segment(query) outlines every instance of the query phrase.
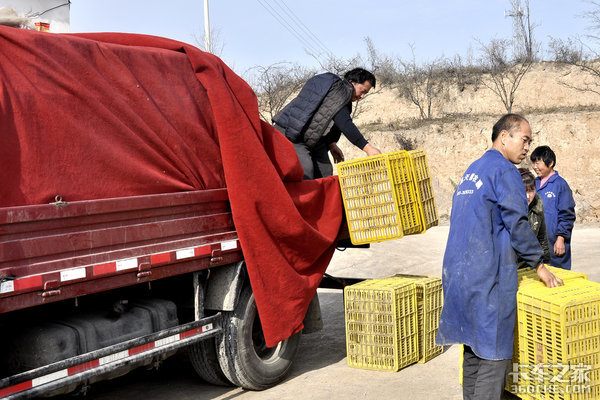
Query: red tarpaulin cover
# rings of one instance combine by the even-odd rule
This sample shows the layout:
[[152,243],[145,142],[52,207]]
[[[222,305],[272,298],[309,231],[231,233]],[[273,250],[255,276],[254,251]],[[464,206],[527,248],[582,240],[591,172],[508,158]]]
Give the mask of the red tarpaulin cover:
[[255,95],[249,86],[216,57],[184,43],[151,36],[115,33],[85,34],[52,34],[0,26],[0,180],[1,184],[0,207],[50,203],[57,194],[70,201],[227,187],[234,221],[241,243],[267,344],[272,346],[301,329],[303,317],[334,251],[343,211],[337,177],[302,182],[302,170],[292,145],[270,125],[260,120]]

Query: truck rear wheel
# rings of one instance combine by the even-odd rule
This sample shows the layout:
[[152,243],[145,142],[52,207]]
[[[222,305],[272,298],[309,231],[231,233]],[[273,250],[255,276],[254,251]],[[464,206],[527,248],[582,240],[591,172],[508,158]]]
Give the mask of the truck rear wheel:
[[297,353],[301,337],[300,332],[281,342],[276,347],[270,348],[266,346],[253,294],[250,287],[246,284],[241,293],[238,302],[233,312],[224,313],[223,324],[223,333],[217,340],[217,344],[220,365],[226,377],[237,386],[252,390],[263,390],[273,386],[285,378],[289,371]]
[[231,382],[227,378],[221,369],[217,355],[215,339],[211,338],[193,344],[188,347],[188,357],[198,376],[208,383],[221,386],[231,386]]

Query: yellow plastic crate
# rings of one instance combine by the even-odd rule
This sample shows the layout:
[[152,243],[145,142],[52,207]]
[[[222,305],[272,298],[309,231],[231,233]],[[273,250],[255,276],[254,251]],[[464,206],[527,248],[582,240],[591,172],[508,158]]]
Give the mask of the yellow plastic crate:
[[[538,287],[547,287],[538,277],[535,269],[525,268],[518,270],[518,292],[530,285],[534,285]],[[563,269],[550,266],[546,266],[550,271],[565,282],[571,279],[587,279],[587,274]],[[517,323],[515,324],[513,356],[512,363],[514,365],[526,364],[526,360],[521,360],[519,345],[519,320],[517,314]],[[522,386],[526,385],[522,379],[519,379],[518,382],[513,382],[509,379],[506,386],[506,390],[511,391],[516,386]],[[462,373],[463,351],[464,353],[463,345],[460,345],[459,383],[462,385]]]
[[[545,287],[545,285],[539,278],[536,273],[535,269],[526,268],[518,269],[518,281],[519,289],[531,284],[534,284],[541,287]],[[548,270],[556,276],[564,281],[577,278],[588,279],[587,274],[564,269],[550,266],[547,265]]]
[[400,238],[404,235],[391,176],[390,164],[386,155],[377,155],[345,162],[339,163],[337,168],[351,241],[354,244],[361,244]]
[[421,233],[431,226],[438,224],[437,212],[424,150],[413,151],[413,153],[398,151],[339,163],[337,168],[351,241],[355,244],[361,244],[401,238],[405,235]]
[[349,367],[383,371],[396,371],[419,360],[418,338],[416,288],[414,283],[409,281],[401,281],[389,279],[369,280],[345,287],[344,292],[347,357]]
[[[524,268],[518,270],[518,290],[522,290],[526,287],[533,285],[539,287],[547,287],[538,277],[535,269]],[[556,276],[565,282],[571,279],[587,279],[587,274],[554,267],[546,265],[547,268]],[[526,360],[521,361],[521,357],[519,347],[519,328],[518,317],[515,325],[513,355],[512,364],[517,365],[526,364]],[[527,385],[520,376],[517,383],[507,380],[506,390],[511,391],[516,387],[526,387]]]
[[430,175],[425,151],[420,149],[416,150],[412,150],[408,152],[412,163],[412,167],[418,200],[421,205],[420,209],[422,221],[423,231],[433,226],[437,226],[439,222],[439,218]]
[[436,337],[439,325],[439,321],[443,304],[443,299],[442,280],[438,277],[434,277],[414,275],[394,275],[395,279],[411,281],[415,283],[416,288],[419,335],[419,363],[425,363],[443,352],[443,346],[436,345]]
[[425,232],[425,227],[422,215],[422,207],[420,203],[411,158],[407,151],[398,151],[386,154],[388,159],[392,176],[392,180],[401,219],[403,231],[404,235],[420,233]]
[[519,356],[518,363],[513,365],[507,384],[509,390],[524,399],[565,400],[594,399],[600,398],[600,284],[580,278],[565,279],[565,285],[557,288],[548,288],[536,285],[527,285],[520,288],[517,295],[518,329],[518,344]]

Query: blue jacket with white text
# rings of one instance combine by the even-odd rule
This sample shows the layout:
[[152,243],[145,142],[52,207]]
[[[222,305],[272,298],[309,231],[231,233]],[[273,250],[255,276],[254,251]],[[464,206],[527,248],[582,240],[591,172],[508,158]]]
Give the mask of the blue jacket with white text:
[[[565,269],[571,269],[571,235],[576,217],[575,210],[575,202],[573,198],[572,192],[567,182],[555,171],[553,175],[540,187],[541,178],[536,178],[536,188],[538,193],[544,204],[544,211],[547,230],[548,241],[551,254],[551,258],[550,265]],[[554,245],[558,236],[563,236],[565,244],[565,254],[561,256],[557,256],[554,252]]]
[[512,358],[514,329],[516,317],[517,267],[517,252],[528,265],[537,266],[541,262],[543,251],[528,222],[528,208],[524,186],[517,168],[498,151],[492,148],[469,166],[453,196],[449,235],[443,262],[443,284],[444,302],[437,337],[437,344],[442,345],[461,343],[470,346],[478,357],[491,360],[503,360]]

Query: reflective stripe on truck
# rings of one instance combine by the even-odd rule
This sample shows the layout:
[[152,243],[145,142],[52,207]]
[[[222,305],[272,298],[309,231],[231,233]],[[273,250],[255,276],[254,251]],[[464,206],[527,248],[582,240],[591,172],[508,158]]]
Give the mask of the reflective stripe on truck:
[[128,364],[174,350],[216,335],[221,331],[221,314],[219,313],[213,316],[189,323],[160,331],[144,337],[130,340],[64,360],[0,380],[0,398],[12,399],[27,398],[70,384],[81,382],[91,377],[111,371]]
[[[98,264],[66,269],[59,271],[59,282],[67,282],[107,275],[140,268],[141,261],[141,257],[134,257]],[[0,283],[0,294],[4,294],[26,290],[44,289],[43,283],[51,280],[50,274],[53,280],[58,271],[53,271],[48,273],[23,277],[18,277],[14,279],[5,281]],[[190,258],[210,255],[214,245],[204,245],[206,246],[184,248],[150,255],[150,263],[152,266],[184,260]],[[219,243],[221,252],[240,249],[239,240],[227,240]]]

